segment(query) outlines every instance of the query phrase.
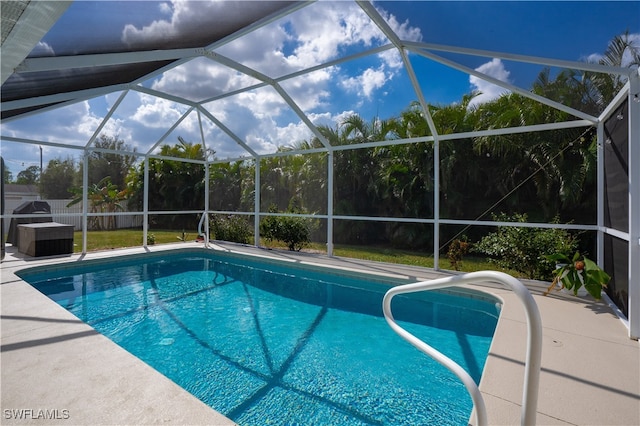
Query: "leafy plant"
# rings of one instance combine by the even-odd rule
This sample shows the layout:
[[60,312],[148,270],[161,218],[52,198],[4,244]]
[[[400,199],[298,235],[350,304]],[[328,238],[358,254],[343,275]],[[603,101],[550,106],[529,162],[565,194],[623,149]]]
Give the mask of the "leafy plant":
[[[117,186],[112,183],[110,177],[106,176],[97,183],[87,187],[87,196],[90,207],[90,213],[112,213],[124,210],[122,203],[128,196],[127,190],[119,190]],[[91,216],[89,224],[91,229],[100,230],[111,230],[117,228],[116,216]],[[82,188],[71,188],[68,190],[74,194],[74,199],[67,204],[67,207],[83,202],[84,196]]]
[[[561,253],[568,255],[576,250],[578,243],[575,236],[563,229],[553,228],[540,228],[513,226],[501,226],[498,230],[483,237],[480,242],[474,245],[473,251],[488,255],[490,261],[506,269],[511,269],[524,274],[527,278],[547,280],[551,277],[555,264],[545,256],[551,253]],[[493,216],[494,221],[527,222],[527,214],[516,214],[510,216],[503,214]],[[552,223],[559,223],[556,217]]]
[[152,233],[148,233],[147,236],[147,245],[154,245],[156,241],[156,238],[154,234]]
[[466,240],[466,236],[461,239],[454,239],[450,244],[447,253],[447,257],[450,262],[450,265],[454,270],[459,271],[462,265],[462,261],[463,257],[468,253],[470,247],[470,243]]
[[[299,251],[310,243],[311,227],[311,221],[305,218],[290,216],[268,216],[261,221],[260,226],[260,234],[268,241],[278,240],[285,243],[290,251]],[[269,209],[269,213],[277,213],[277,207],[273,204]],[[297,209],[290,207],[288,213],[300,213]]]
[[561,252],[546,256],[547,259],[556,263],[559,267],[554,270],[554,278],[550,286],[544,294],[546,295],[554,288],[558,287],[573,291],[574,295],[578,295],[578,290],[583,286],[589,294],[597,300],[600,299],[602,290],[609,282],[610,276],[605,272],[593,261],[587,258],[576,251],[572,258],[570,258]]
[[210,220],[210,230],[214,238],[218,240],[235,242],[243,244],[249,244],[252,234],[252,230],[250,225],[246,219],[237,215],[230,215],[226,216],[218,215],[214,215]]

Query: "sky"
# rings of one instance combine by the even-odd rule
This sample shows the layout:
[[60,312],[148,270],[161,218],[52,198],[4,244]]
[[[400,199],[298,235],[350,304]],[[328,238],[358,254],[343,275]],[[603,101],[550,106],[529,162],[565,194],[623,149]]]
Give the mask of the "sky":
[[[613,37],[628,31],[640,46],[640,1],[535,1],[529,2],[391,1],[373,4],[402,40],[576,61],[597,60]],[[214,51],[273,78],[389,43],[387,39],[355,3],[346,1],[319,1]],[[176,1],[76,1],[34,50],[33,55],[66,55],[84,47],[106,50],[139,45],[160,34],[174,37],[197,30],[199,25],[224,25],[224,2]],[[417,97],[399,54],[393,50],[375,54],[281,82],[282,88],[314,124],[334,126],[344,117],[356,113],[367,120],[397,116]],[[204,134],[205,145],[215,151],[218,158],[233,158],[246,152],[205,115],[188,114],[186,105],[132,91],[128,92],[101,133],[121,139],[141,153],[148,152],[162,138],[161,144],[176,144],[178,136],[199,144]],[[312,133],[286,101],[274,89],[266,87],[204,104],[213,116],[256,152],[263,155],[310,138]],[[45,142],[42,151],[44,167],[52,158],[80,158],[81,151],[50,146],[46,142],[84,146],[122,93],[118,92],[32,117],[1,123],[1,134]],[[255,84],[257,80],[201,57],[141,83],[145,87],[199,101]],[[427,103],[443,105],[459,102],[466,93],[481,91],[474,101],[476,105],[497,98],[505,89],[416,54],[408,55]],[[524,89],[529,89],[542,67],[489,57],[433,52],[442,57]],[[30,166],[40,164],[40,150],[32,145],[2,141],[2,155],[13,176]],[[178,127],[167,135],[172,125],[184,116]],[[250,3],[239,3],[239,12]]]

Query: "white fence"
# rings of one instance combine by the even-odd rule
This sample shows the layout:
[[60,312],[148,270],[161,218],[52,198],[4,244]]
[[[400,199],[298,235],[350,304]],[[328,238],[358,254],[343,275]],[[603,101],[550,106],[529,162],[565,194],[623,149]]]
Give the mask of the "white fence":
[[[73,225],[75,230],[82,230],[82,206],[80,203],[69,207],[66,206],[73,200],[38,200],[47,202],[51,209],[52,221],[63,224]],[[120,213],[115,216],[116,222],[116,226],[118,229],[138,227],[142,227],[143,218],[141,214],[123,215]],[[21,199],[22,200],[6,199],[5,210],[5,216],[11,215],[16,208],[26,201],[32,201]],[[127,212],[126,208],[121,212]]]

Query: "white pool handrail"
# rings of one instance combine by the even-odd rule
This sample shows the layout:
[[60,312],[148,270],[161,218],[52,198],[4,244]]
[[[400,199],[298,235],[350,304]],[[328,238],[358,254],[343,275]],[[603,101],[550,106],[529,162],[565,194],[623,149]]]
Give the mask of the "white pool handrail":
[[426,290],[432,290],[472,283],[487,282],[496,282],[504,285],[512,290],[519,298],[524,305],[528,329],[527,347],[521,416],[521,425],[536,425],[536,417],[542,345],[542,328],[541,319],[538,308],[532,296],[526,287],[518,280],[511,276],[501,272],[493,271],[481,271],[393,287],[385,295],[383,301],[383,311],[387,322],[394,331],[418,349],[431,357],[454,373],[464,384],[470,394],[475,408],[477,426],[488,425],[486,408],[481,392],[472,377],[458,364],[401,327],[395,322],[391,310],[391,299],[398,294],[411,293]]
[[[198,227],[198,236],[203,236],[204,238],[204,247],[208,247],[209,243],[209,239],[208,218],[208,213],[205,212],[202,216],[199,222]],[[205,225],[205,229],[203,231],[203,225]]]

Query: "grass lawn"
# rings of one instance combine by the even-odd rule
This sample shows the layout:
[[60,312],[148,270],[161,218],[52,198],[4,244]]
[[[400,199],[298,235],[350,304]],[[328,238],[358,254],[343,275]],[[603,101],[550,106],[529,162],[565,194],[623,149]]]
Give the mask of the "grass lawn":
[[[130,247],[138,247],[142,245],[142,230],[136,229],[125,229],[127,230],[107,231],[87,231],[87,252]],[[150,230],[148,235],[153,235],[155,239],[155,244],[162,244],[180,242],[182,237],[185,241],[196,240],[197,233],[187,233],[183,236],[181,231]],[[74,234],[74,252],[78,253],[82,251],[82,232],[77,230]]]
[[[334,255],[344,257],[383,262],[404,264],[429,268],[434,268],[434,260],[433,256],[428,254],[414,251],[393,249],[376,247],[344,246],[334,246]],[[514,276],[522,276],[518,272],[505,270],[490,262],[485,258],[471,255],[464,257],[463,261],[459,263],[460,271],[469,272],[484,270],[496,270],[508,273]],[[440,269],[448,270],[454,270],[446,256],[441,254],[439,262],[440,264]]]
[[[334,249],[334,256],[375,261],[410,265],[429,268],[433,268],[434,264],[433,256],[422,252],[376,247],[352,246],[336,245]],[[87,252],[130,247],[138,247],[142,245],[142,231],[138,229],[130,229],[128,230],[106,231],[88,231],[87,236]],[[460,270],[466,272],[482,270],[501,270],[515,276],[521,275],[514,271],[506,271],[484,258],[475,256],[466,256],[461,263]],[[196,233],[187,233],[183,235],[181,231],[154,230],[149,232],[155,239],[155,244],[175,243],[183,240],[192,242],[197,237]],[[74,252],[78,253],[82,251],[82,232],[76,231],[74,235]],[[319,243],[314,243],[307,250],[315,252],[326,253],[326,245]],[[440,255],[440,269],[453,269],[445,255]],[[269,244],[270,248],[286,250],[286,245]]]

